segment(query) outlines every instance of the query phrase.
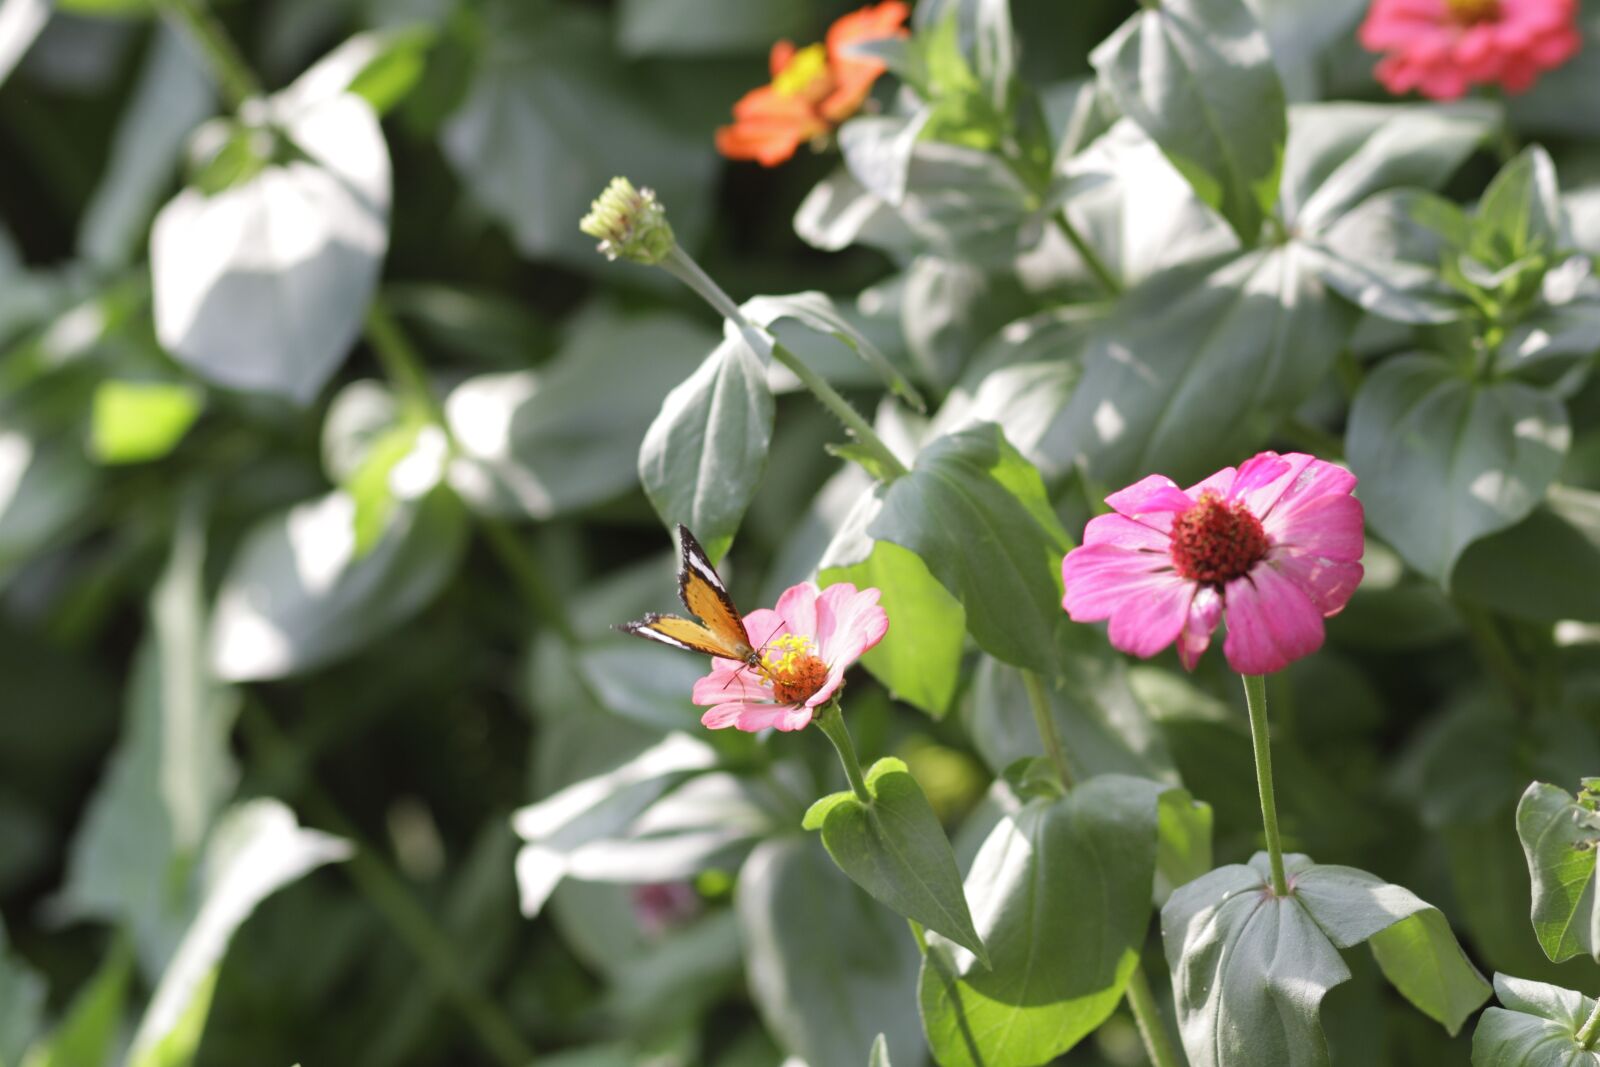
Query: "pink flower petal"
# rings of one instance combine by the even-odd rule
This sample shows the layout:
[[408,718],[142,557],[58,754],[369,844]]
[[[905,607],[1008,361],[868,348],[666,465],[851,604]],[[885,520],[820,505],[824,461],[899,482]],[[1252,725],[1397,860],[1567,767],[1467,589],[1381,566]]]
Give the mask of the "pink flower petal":
[[1148,552],[1134,551],[1110,545],[1085,545],[1070,551],[1063,560],[1064,608],[1075,622],[1091,622],[1109,618],[1126,598],[1134,596],[1152,580],[1177,579],[1169,558]]
[[1146,517],[1185,511],[1195,502],[1170,479],[1159,475],[1149,475],[1138,482],[1106,497],[1105,502],[1117,512],[1132,519],[1142,519]]
[[770,727],[785,732],[802,729],[812,720],[812,709],[766,703],[734,702],[713,707],[702,715],[702,725],[711,729],[723,729],[731,726],[746,732],[757,732]]
[[785,632],[785,625],[777,612],[770,609],[757,608],[744,615],[745,627],[753,647],[760,650]]
[[1186,491],[1187,495],[1197,500],[1203,493],[1211,492],[1228,499],[1237,475],[1236,468],[1227,467],[1191,486]]
[[1324,616],[1334,615],[1343,609],[1363,577],[1363,567],[1359,562],[1337,559],[1293,549],[1274,549],[1263,566],[1277,570],[1309,597],[1312,602]]
[[779,598],[775,611],[782,622],[784,631],[813,639],[817,637],[817,600],[820,594],[817,586],[810,582],[802,582],[787,589]]
[[842,672],[883,639],[890,623],[887,614],[879,604],[880,592],[876,587],[858,591],[852,583],[838,583],[825,590],[816,602],[816,639],[819,657],[834,671]]
[[1151,657],[1174,642],[1185,625],[1196,585],[1170,573],[1149,576],[1140,583],[1128,587],[1124,598],[1110,617],[1108,635],[1112,644],[1124,652],[1144,658]]
[[1254,515],[1261,517],[1278,493],[1269,491],[1272,486],[1292,470],[1291,460],[1269,451],[1258,454],[1240,466],[1228,494],[1228,500],[1242,500]]
[[1322,614],[1302,590],[1272,566],[1258,566],[1248,575],[1229,582],[1225,590],[1227,628],[1224,653],[1231,667],[1240,674],[1268,674],[1320,648],[1324,638]]
[[[1095,516],[1086,524],[1083,540],[1084,545],[1110,545],[1133,549],[1140,549],[1165,554],[1169,551],[1170,535],[1166,528],[1158,529],[1142,521],[1138,521],[1118,513]],[[1166,526],[1171,526],[1169,517]]]
[[1336,560],[1353,561],[1361,559],[1364,551],[1364,509],[1360,501],[1346,494],[1316,497],[1281,505],[1262,524],[1273,546],[1289,548]]
[[690,697],[695,704],[705,706],[741,701],[768,701],[772,699],[770,687],[763,684],[762,676],[742,663],[721,659],[713,659],[711,672],[696,681]]
[[1214,587],[1206,586],[1196,590],[1186,615],[1183,628],[1178,638],[1178,653],[1185,670],[1193,671],[1209,645],[1211,637],[1221,618],[1224,604],[1223,598]]

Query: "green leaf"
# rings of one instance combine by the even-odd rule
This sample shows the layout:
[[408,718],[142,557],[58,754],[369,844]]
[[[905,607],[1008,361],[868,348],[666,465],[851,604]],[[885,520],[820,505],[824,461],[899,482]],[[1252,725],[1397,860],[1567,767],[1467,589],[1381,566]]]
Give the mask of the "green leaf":
[[1154,891],[1154,901],[1157,906],[1162,906],[1176,889],[1212,870],[1213,813],[1209,803],[1194,799],[1185,789],[1171,788],[1161,794],[1158,807],[1158,842]]
[[969,949],[987,964],[985,949],[975,930],[950,844],[920,785],[899,759],[885,758],[876,762],[866,775],[866,787],[873,800],[867,804],[848,791],[819,800],[805,816],[806,829],[820,828],[823,842],[840,869],[874,897],[897,912]]
[[868,1067],[892,1067],[889,1055],[886,1036],[880,1032],[874,1040],[869,1057]]
[[785,1052],[808,1064],[858,1064],[879,1033],[886,1034],[889,1052],[903,1063],[921,1062],[923,1050],[914,998],[918,953],[903,921],[862,893],[835,867],[816,840],[788,836],[764,842],[750,856],[740,873],[735,899],[743,940],[750,993],[762,1018]]
[[1156,866],[1158,807],[1165,785],[1123,776],[1101,776],[1083,783],[1060,799],[1036,799],[1002,820],[988,837],[973,864],[966,888],[994,968],[980,970],[973,957],[940,938],[930,937],[919,989],[927,1039],[942,1067],[1045,1063],[1068,1050],[1107,1018],[1119,1002],[1145,937]]
[[1560,963],[1584,953],[1600,961],[1600,909],[1596,909],[1596,840],[1600,838],[1593,807],[1581,804],[1558,786],[1537,782],[1530,784],[1517,805],[1516,822],[1532,885],[1531,918],[1536,936],[1546,955],[1554,962]]
[[466,517],[458,500],[442,487],[396,509],[382,538],[366,555],[356,555],[356,501],[341,490],[262,519],[243,540],[219,588],[211,630],[211,662],[219,677],[229,681],[260,680],[304,672],[349,653],[423,609],[451,577],[465,547]]
[[1566,619],[1600,623],[1600,493],[1554,484],[1548,489],[1544,503],[1516,525],[1475,542],[1463,552],[1452,578],[1452,588],[1460,595],[1506,613],[1534,621],[1551,623]]
[[17,1064],[42,1021],[47,989],[43,978],[25,963],[7,951],[8,947],[4,923],[0,920],[0,1064]]
[[1284,95],[1266,38],[1243,0],[1169,0],[1139,12],[1092,52],[1091,61],[1119,108],[1149,134],[1200,196],[1226,219],[1247,247],[1255,244],[1277,198],[1288,129]]
[[130,1067],[184,1067],[192,1061],[203,1031],[218,970],[234,933],[266,897],[322,865],[350,857],[350,845],[341,839],[300,827],[291,811],[275,799],[256,799],[236,805],[223,815],[206,847],[199,907],[158,984],[133,1039],[127,1061]]
[[1484,1012],[1473,1035],[1472,1067],[1597,1067],[1600,1063],[1600,1051],[1584,1048],[1575,1037],[1595,1007],[1593,1000],[1576,991],[1496,973],[1493,986],[1503,1007],[1492,1007]]
[[127,939],[118,937],[94,975],[75,996],[64,1017],[48,1037],[30,1049],[22,1067],[102,1067],[108,1062],[121,1026],[126,999],[133,972],[133,953]]
[[880,590],[880,602],[893,622],[881,643],[863,656],[862,664],[895,696],[940,719],[946,714],[957,689],[965,637],[965,613],[959,601],[932,575],[920,557],[893,542],[870,539],[864,532],[882,508],[882,497],[873,486],[861,497],[830,545],[819,566],[818,581],[823,587],[843,582]]
[[383,115],[403,101],[420,80],[425,68],[428,54],[436,39],[436,32],[427,24],[414,24],[364,32],[350,37],[303,73],[290,91],[326,93],[348,92],[365,100],[377,114]]
[[857,328],[836,308],[832,300],[823,293],[811,291],[782,296],[759,296],[745,302],[741,308],[747,318],[758,326],[768,329],[781,320],[793,320],[813,331],[834,338],[854,352],[878,373],[890,390],[919,412],[927,410],[923,397],[898,368]]
[[771,439],[775,407],[762,363],[744,340],[733,336],[717,347],[694,374],[667,394],[659,413],[646,432],[639,455],[639,476],[648,497],[665,525],[683,524],[692,530],[713,561],[719,560],[731,544],[744,513],[759,484]]
[[883,488],[883,508],[867,529],[869,536],[898,544],[920,556],[930,571],[965,607],[968,628],[979,645],[998,658],[1030,669],[1050,671],[1055,661],[1053,634],[1062,617],[1060,609],[1060,560],[1071,543],[1051,510],[1039,473],[1007,443],[998,425],[984,424],[939,438],[922,451],[912,472]]
[[161,458],[175,447],[201,412],[202,395],[198,389],[179,383],[112,380],[100,382],[93,396],[90,449],[96,459],[105,464],[137,463]]
[[0,582],[15,568],[54,542],[57,537],[75,523],[95,499],[100,475],[86,459],[80,443],[59,432],[36,428],[0,409]]
[[1559,187],[1553,162],[1542,147],[1535,145],[1529,147],[1505,165],[1492,181],[1480,200],[1474,220],[1473,241],[1468,250],[1475,258],[1491,264],[1510,264],[1531,255],[1550,255],[1556,251],[1562,236],[1562,210]]
[[625,316],[604,310],[583,314],[572,324],[555,357],[537,369],[470,377],[452,390],[445,403],[446,417],[461,457],[451,466],[451,485],[479,513],[543,519],[607,501],[633,490],[639,480],[641,446],[666,394],[693,372],[717,342],[716,335],[683,317],[661,313]]
[[1536,506],[1559,469],[1570,438],[1566,409],[1556,397],[1510,380],[1481,385],[1461,375],[1443,357],[1408,355],[1387,360],[1365,379],[1352,404],[1346,435],[1349,464],[1361,480],[1361,495],[1371,527],[1417,569],[1448,588],[1457,559],[1470,543],[1519,522]]
[[1456,242],[1465,238],[1466,217],[1455,204],[1423,190],[1404,189],[1377,193],[1332,223],[1315,246],[1321,279],[1363,309],[1394,321],[1415,324],[1443,323],[1459,319],[1467,305],[1460,293],[1444,282],[1439,266]]
[[1118,487],[1156,471],[1186,484],[1259,449],[1279,420],[1297,408],[1325,378],[1357,320],[1346,304],[1332,298],[1316,274],[1312,257],[1303,245],[1292,243],[1243,255],[1182,265],[1155,275],[1125,294],[1109,317],[1092,334],[1083,358],[1084,372],[1061,421],[1062,433],[1049,444],[1059,458],[1082,457],[1094,479]]
[[1278,898],[1269,890],[1267,854],[1258,852],[1249,864],[1221,867],[1177,890],[1162,910],[1163,937],[1174,980],[1180,1028],[1192,1067],[1325,1067],[1330,1061],[1319,1015],[1325,993],[1351,976],[1338,951],[1368,941],[1386,975],[1402,994],[1453,1033],[1488,995],[1489,988],[1468,961],[1436,910],[1403,888],[1353,868],[1315,865],[1304,855],[1284,856],[1291,894]]

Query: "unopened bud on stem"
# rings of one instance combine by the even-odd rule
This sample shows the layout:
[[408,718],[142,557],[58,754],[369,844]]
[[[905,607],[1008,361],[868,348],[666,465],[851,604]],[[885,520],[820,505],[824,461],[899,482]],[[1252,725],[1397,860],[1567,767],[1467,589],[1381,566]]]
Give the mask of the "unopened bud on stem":
[[637,190],[627,178],[618,177],[613,179],[580,223],[581,231],[601,241],[597,249],[611,259],[622,258],[646,265],[658,265],[675,247],[676,241],[664,209],[651,189]]

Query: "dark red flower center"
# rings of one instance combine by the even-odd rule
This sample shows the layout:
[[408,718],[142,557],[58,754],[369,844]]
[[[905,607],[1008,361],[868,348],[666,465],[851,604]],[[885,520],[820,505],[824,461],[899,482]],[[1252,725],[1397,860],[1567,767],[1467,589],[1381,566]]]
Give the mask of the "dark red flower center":
[[1267,536],[1260,522],[1241,501],[1226,502],[1216,492],[1206,491],[1195,504],[1176,518],[1170,531],[1170,556],[1179,575],[1186,579],[1204,583],[1222,584],[1248,573],[1252,567],[1266,556],[1270,546]]
[[1492,21],[1500,17],[1500,9],[1499,0],[1445,0],[1451,16],[1456,23],[1463,25],[1472,25],[1483,22]]

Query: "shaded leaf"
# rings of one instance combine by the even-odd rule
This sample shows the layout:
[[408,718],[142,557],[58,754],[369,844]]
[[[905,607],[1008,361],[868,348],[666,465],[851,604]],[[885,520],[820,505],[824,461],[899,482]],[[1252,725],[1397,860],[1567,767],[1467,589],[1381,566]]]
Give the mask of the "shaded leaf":
[[1594,1067],[1600,1063],[1600,1051],[1584,1048],[1575,1037],[1594,1008],[1594,1002],[1582,994],[1568,989],[1496,973],[1493,986],[1503,1007],[1491,1007],[1482,1016],[1473,1037],[1472,1067]]
[[1516,822],[1532,885],[1531,919],[1535,934],[1546,955],[1557,964],[1584,953],[1600,961],[1600,911],[1596,907],[1596,840],[1600,838],[1600,822],[1591,805],[1586,806],[1557,786],[1538,782],[1530,784],[1517,805]]
[[109,379],[98,384],[93,398],[90,449],[100,462],[108,464],[137,463],[161,458],[175,447],[201,412],[202,396],[194,387],[179,383],[131,381]]

